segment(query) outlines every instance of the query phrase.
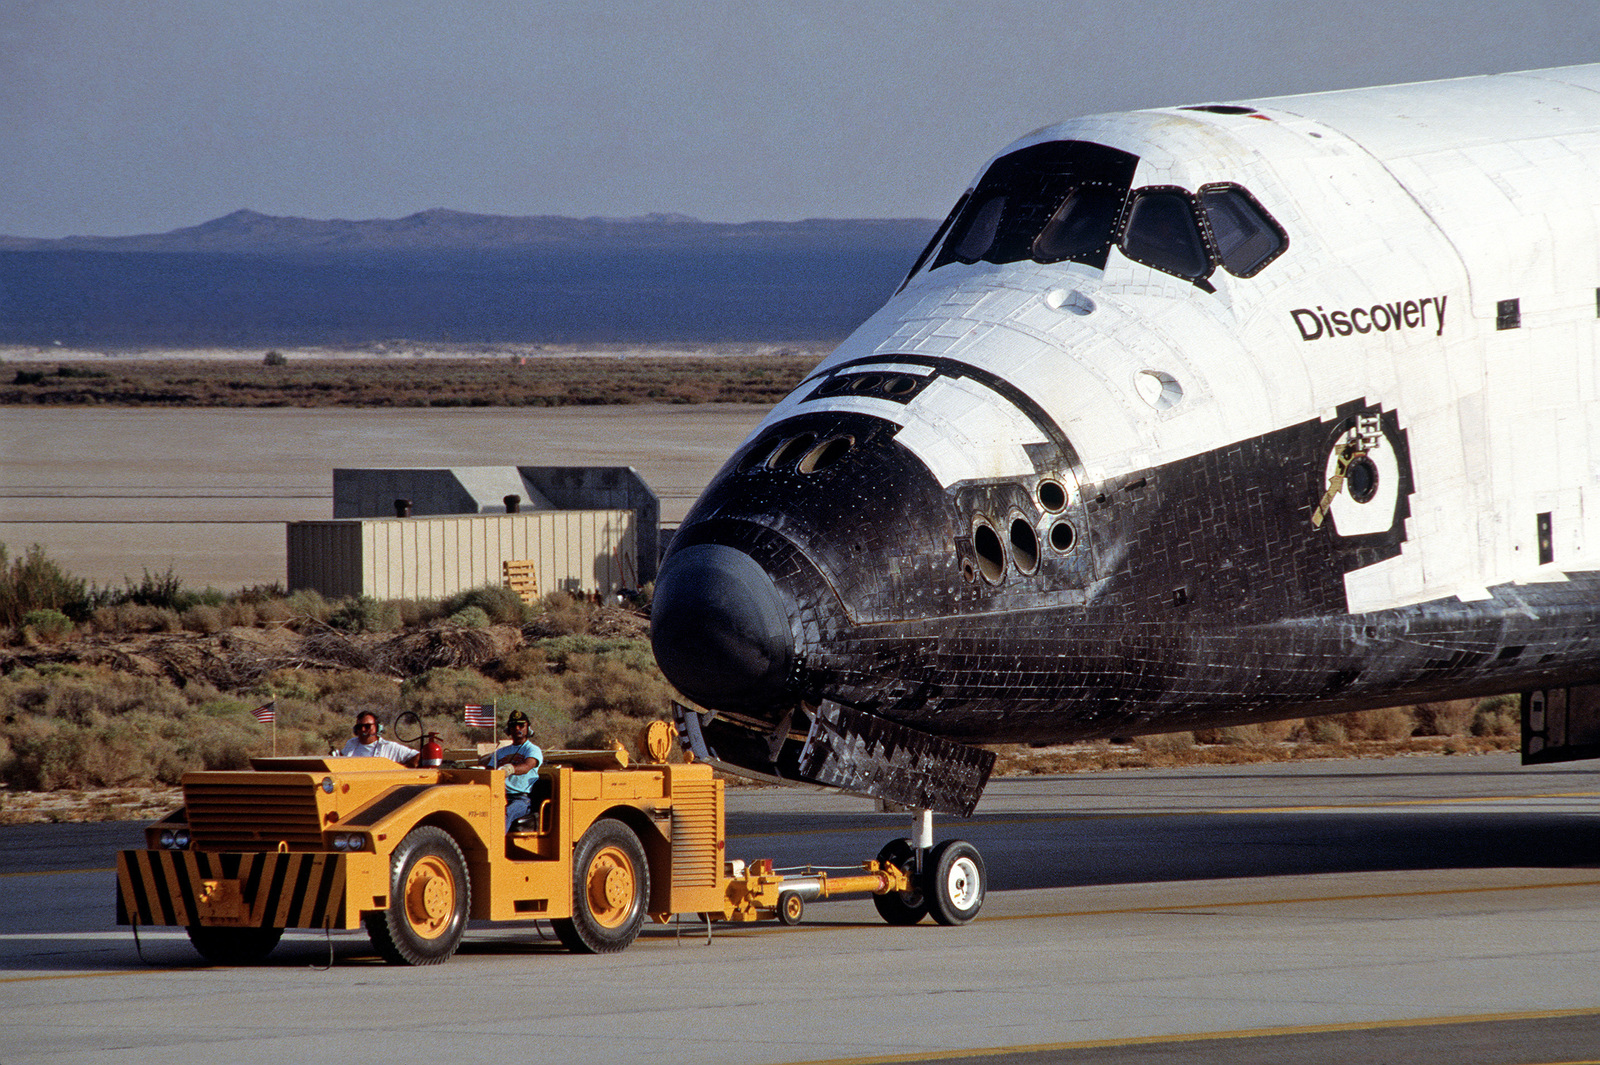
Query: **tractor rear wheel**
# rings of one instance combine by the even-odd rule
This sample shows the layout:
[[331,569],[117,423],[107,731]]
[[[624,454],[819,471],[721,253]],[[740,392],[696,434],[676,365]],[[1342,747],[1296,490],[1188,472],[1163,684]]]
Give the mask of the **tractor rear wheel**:
[[629,827],[616,819],[604,818],[595,822],[580,840],[574,855],[572,889],[573,917],[551,921],[558,937],[569,950],[578,953],[609,953],[621,951],[633,942],[643,925],[650,891],[649,869],[642,843]]

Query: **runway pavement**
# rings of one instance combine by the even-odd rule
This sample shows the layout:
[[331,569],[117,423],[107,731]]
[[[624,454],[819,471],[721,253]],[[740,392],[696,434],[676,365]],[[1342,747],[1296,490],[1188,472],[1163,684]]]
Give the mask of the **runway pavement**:
[[[767,1062],[884,1061],[1435,1063],[1497,1065],[1600,1060],[1600,780],[1587,764],[1526,769],[1502,755],[1130,771],[994,781],[973,821],[941,821],[936,834],[972,839],[988,861],[991,890],[978,921],[963,928],[884,926],[866,899],[811,904],[801,926],[682,926],[650,929],[627,953],[603,958],[570,956],[526,926],[478,925],[448,965],[406,970],[379,964],[361,933],[291,933],[263,968],[206,968],[179,932],[145,931],[142,962],[129,932],[112,924],[112,851],[139,843],[138,825],[28,826],[0,829],[0,1062],[69,1063],[140,1052],[165,1063],[265,1060],[390,1063],[470,1054],[531,1061]],[[730,856],[843,865],[871,856],[906,824],[855,799],[810,791],[733,788],[729,798]]]

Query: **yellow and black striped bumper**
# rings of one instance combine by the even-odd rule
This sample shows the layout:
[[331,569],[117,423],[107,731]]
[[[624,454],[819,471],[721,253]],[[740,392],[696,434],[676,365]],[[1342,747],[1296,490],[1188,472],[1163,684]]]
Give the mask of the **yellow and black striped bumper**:
[[347,856],[327,853],[217,853],[156,850],[129,850],[118,853],[117,923],[156,926],[343,928],[355,926],[346,922]]

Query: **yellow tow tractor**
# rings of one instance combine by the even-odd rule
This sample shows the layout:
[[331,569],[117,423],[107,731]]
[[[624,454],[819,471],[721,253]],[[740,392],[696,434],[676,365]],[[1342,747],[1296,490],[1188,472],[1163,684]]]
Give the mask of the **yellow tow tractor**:
[[[213,964],[247,964],[263,959],[288,929],[366,929],[377,952],[392,964],[443,963],[457,950],[470,920],[550,922],[561,942],[575,952],[602,953],[626,949],[649,917],[661,923],[683,914],[725,921],[798,920],[807,899],[870,891],[891,923],[910,923],[929,908],[904,859],[865,861],[859,876],[782,876],[767,862],[730,862],[725,857],[724,785],[704,763],[669,764],[673,727],[657,721],[646,734],[647,762],[631,764],[624,751],[550,751],[533,792],[532,813],[504,832],[504,774],[476,765],[477,751],[449,751],[436,768],[407,768],[383,758],[298,757],[253,759],[251,771],[192,772],[183,778],[184,806],[146,830],[146,849],[118,852],[118,924],[185,927],[195,948]],[[944,924],[969,921],[982,901],[982,867],[974,849],[966,865],[954,864],[935,914]]]

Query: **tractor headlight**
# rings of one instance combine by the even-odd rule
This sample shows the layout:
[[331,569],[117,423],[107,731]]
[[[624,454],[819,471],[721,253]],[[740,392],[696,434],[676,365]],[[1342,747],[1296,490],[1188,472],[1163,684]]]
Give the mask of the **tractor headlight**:
[[333,848],[338,851],[349,852],[364,850],[364,837],[356,833],[341,833],[333,834],[332,842]]
[[160,833],[159,842],[161,847],[171,850],[182,850],[188,847],[190,840],[190,835],[188,830],[184,828],[178,829],[165,829]]

